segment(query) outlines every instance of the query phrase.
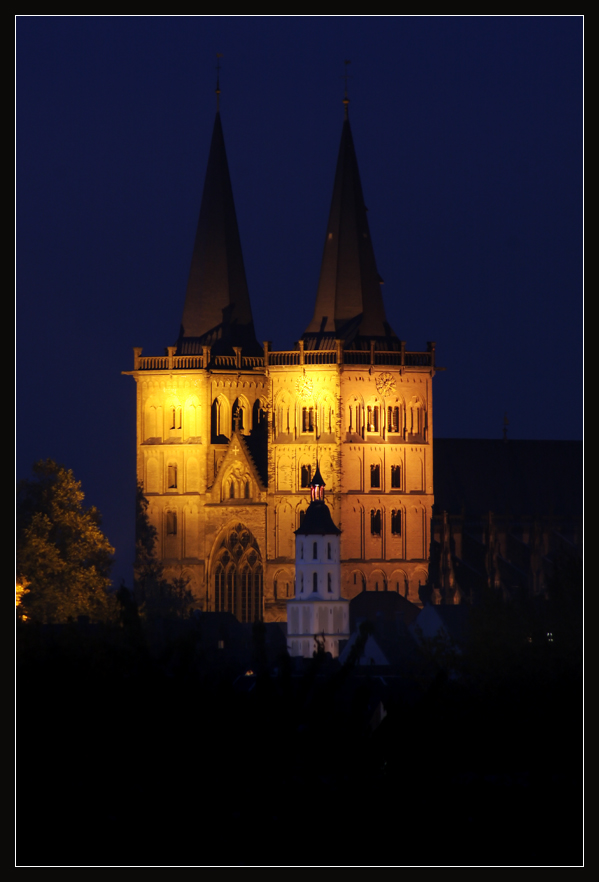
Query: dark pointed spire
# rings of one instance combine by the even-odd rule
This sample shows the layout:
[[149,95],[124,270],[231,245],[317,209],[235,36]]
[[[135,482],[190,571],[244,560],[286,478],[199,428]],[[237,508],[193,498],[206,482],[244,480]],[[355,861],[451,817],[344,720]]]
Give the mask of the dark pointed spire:
[[328,506],[325,502],[325,483],[320,471],[319,465],[317,460],[316,471],[310,483],[310,491],[311,501],[307,509],[301,525],[295,532],[296,535],[304,535],[329,534],[338,535],[342,532],[334,523]]
[[342,338],[346,345],[360,345],[360,339],[380,338],[381,348],[395,348],[399,341],[386,320],[381,289],[381,280],[378,273],[369,229],[356,156],[347,110],[349,102],[346,95],[344,99],[345,115],[340,146],[314,315],[304,335],[305,348],[329,348],[333,337]]
[[315,474],[310,483],[311,493],[311,501],[320,501],[324,502],[325,492],[325,483],[322,477],[318,462],[317,460],[316,470]]
[[[211,345],[214,351],[230,351],[232,346],[242,346],[249,355],[261,348],[256,340],[230,178],[220,115],[217,109],[188,283],[178,347],[179,354],[201,352],[202,345]],[[217,79],[217,102],[221,93]]]

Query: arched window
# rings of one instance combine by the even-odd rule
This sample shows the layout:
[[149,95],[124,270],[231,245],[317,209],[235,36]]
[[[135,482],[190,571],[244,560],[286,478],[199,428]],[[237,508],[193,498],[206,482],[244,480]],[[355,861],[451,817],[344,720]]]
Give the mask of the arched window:
[[232,408],[233,420],[233,425],[235,429],[245,434],[248,434],[250,428],[249,423],[249,405],[244,398],[237,398],[234,403]]
[[303,593],[304,591],[304,577],[302,572],[300,575],[300,593]]
[[327,573],[327,589],[329,593],[332,593],[332,578],[331,573]]
[[229,491],[229,498],[233,499],[234,497],[235,499],[235,484],[233,480],[232,479],[230,484]]
[[177,465],[172,463],[168,464],[168,472],[167,485],[168,489],[177,489]]
[[393,407],[389,406],[387,410],[387,431],[390,433],[400,433],[400,408],[397,406]]
[[248,529],[240,523],[231,528],[221,542],[214,571],[214,610],[232,612],[241,622],[252,622],[262,618],[263,589],[263,570],[260,552],[256,540]]
[[379,536],[381,535],[381,510],[371,510],[371,534]]
[[284,400],[280,402],[277,408],[276,415],[277,422],[276,427],[278,433],[283,434],[290,434],[290,422],[289,417],[290,411],[288,402]]
[[215,572],[215,608],[217,611],[226,608],[225,595],[225,568],[221,562],[219,562],[216,567]]
[[401,467],[398,465],[391,465],[391,485],[392,489],[401,489]]
[[313,592],[317,592],[318,586],[318,579],[316,571],[315,573],[314,571],[312,580],[313,584],[313,589],[312,587]]
[[177,516],[176,512],[172,511],[167,511],[167,535],[177,535]]
[[369,405],[367,408],[367,431],[371,433],[379,433],[379,405]]
[[221,425],[223,416],[221,403],[219,399],[215,399],[211,408],[211,437],[212,443],[216,443],[218,438],[223,434]]
[[425,416],[421,402],[417,400],[413,400],[410,405],[407,415],[407,424],[408,440],[420,441],[424,441],[426,433],[425,424]]
[[310,486],[311,476],[311,465],[301,465],[301,488],[307,488]]
[[250,485],[249,481],[246,481],[245,486],[245,498],[248,499],[250,498]]
[[313,542],[313,559],[317,559],[318,557],[318,544],[317,542]]
[[361,403],[355,398],[349,407],[348,418],[348,432],[351,434],[358,434],[363,436],[364,422],[364,409]]
[[314,407],[302,407],[302,432],[314,432]]

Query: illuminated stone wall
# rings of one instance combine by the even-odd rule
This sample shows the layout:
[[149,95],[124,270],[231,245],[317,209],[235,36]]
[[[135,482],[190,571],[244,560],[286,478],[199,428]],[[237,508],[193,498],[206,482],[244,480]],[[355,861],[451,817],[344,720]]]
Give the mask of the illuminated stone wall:
[[[309,503],[309,482],[319,461],[333,520],[341,527],[342,594],[348,599],[362,590],[394,590],[418,603],[418,585],[426,581],[433,497],[432,442],[432,381],[434,353],[422,367],[372,364],[300,364],[298,353],[268,353],[267,364],[256,358],[203,368],[201,355],[191,362],[170,352],[168,358],[143,358],[137,349],[134,376],[137,383],[137,471],[149,503],[149,516],[158,531],[158,550],[168,576],[186,576],[201,608],[215,610],[215,565],[226,531],[234,525],[244,525],[258,544],[263,572],[263,603],[265,620],[285,619],[287,598],[293,597],[295,532]],[[259,419],[267,419],[264,437],[267,448],[267,481],[263,481],[246,442]],[[241,411],[235,432],[234,407]]]

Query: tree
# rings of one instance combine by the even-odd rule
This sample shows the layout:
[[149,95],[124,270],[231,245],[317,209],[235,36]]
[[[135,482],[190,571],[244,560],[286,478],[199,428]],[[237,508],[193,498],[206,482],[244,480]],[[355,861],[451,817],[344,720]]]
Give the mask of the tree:
[[100,529],[101,517],[96,508],[83,508],[84,495],[72,472],[48,458],[33,465],[33,478],[18,482],[16,512],[17,542],[17,582],[28,589],[21,594],[19,608],[24,618],[44,622],[62,622],[84,614],[94,621],[105,620],[111,613],[113,603],[108,591],[111,583],[110,574],[114,550]]
[[134,568],[134,576],[135,596],[141,613],[144,619],[169,618],[178,618],[186,616],[193,602],[193,594],[189,591],[187,579],[180,577],[170,582],[165,579],[162,565],[156,554],[157,531],[148,518],[148,501],[143,493],[143,486],[138,481],[136,497],[136,554]]

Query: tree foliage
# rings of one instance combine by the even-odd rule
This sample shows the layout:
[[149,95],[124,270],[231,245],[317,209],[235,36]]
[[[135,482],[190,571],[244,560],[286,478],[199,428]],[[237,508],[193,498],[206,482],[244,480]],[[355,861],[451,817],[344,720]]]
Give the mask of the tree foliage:
[[142,617],[146,619],[169,618],[179,618],[187,615],[193,602],[193,594],[189,591],[187,580],[181,577],[169,582],[164,576],[162,564],[156,555],[157,529],[151,524],[148,514],[148,501],[143,493],[143,486],[138,482],[136,497],[136,554],[134,568],[135,595]]
[[111,584],[110,572],[114,550],[100,529],[101,517],[96,508],[83,507],[84,494],[72,471],[49,459],[36,462],[33,467],[33,478],[21,481],[17,487],[16,521],[17,533],[17,581],[28,588],[21,596],[20,610],[25,618],[42,622],[62,622],[84,614],[94,621],[106,620],[112,609],[112,599],[107,592]]

